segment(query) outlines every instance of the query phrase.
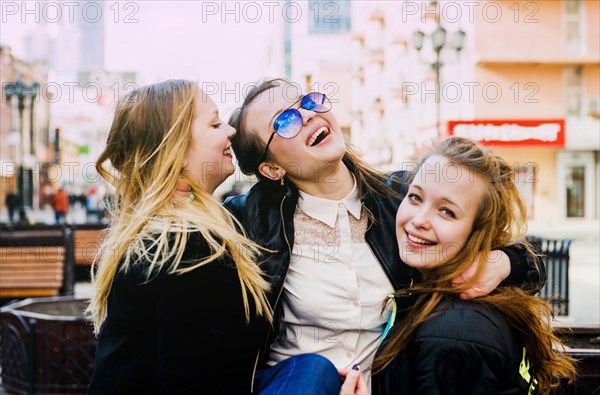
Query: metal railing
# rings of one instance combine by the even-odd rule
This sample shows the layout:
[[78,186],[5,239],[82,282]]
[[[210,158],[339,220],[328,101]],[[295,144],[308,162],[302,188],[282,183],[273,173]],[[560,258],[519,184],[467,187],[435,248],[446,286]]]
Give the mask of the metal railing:
[[560,316],[567,316],[569,313],[569,256],[572,240],[566,239],[549,239],[533,236],[529,236],[527,240],[542,253],[546,269],[546,282],[543,288],[539,291],[539,296],[547,300],[553,306],[555,315]]

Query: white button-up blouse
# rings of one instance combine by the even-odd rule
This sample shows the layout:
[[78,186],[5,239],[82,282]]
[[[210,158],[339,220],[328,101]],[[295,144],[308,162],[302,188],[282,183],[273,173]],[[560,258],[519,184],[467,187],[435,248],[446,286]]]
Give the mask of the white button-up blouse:
[[281,336],[272,344],[269,361],[271,366],[291,356],[306,353],[317,353],[326,357],[338,368],[348,368],[358,363],[370,384],[370,367],[392,309],[387,308],[382,312],[383,302],[393,291],[392,285],[374,256],[365,240],[368,217],[362,206],[355,183],[353,190],[344,199],[337,201],[320,198],[301,192],[294,216],[294,244],[288,273],[285,280],[281,303],[283,310],[279,332]]

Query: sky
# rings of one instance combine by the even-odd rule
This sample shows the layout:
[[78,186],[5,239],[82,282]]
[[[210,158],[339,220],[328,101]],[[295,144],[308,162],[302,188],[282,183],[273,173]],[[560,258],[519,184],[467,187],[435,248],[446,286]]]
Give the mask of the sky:
[[[234,89],[237,82],[241,86],[266,76],[268,65],[267,51],[270,38],[284,17],[282,3],[271,1],[248,2],[232,1],[106,1],[103,14],[99,15],[95,6],[81,1],[41,3],[36,7],[34,2],[10,1],[1,0],[2,22],[0,33],[0,43],[11,47],[16,56],[25,58],[24,36],[39,24],[47,23],[50,33],[60,24],[69,24],[74,15],[80,14],[91,20],[105,23],[105,69],[112,71],[134,71],[138,73],[138,83],[145,84],[172,78],[187,78],[209,84],[215,89],[224,91]],[[215,97],[215,102],[225,102],[219,97]],[[293,9],[287,12],[293,18]]]

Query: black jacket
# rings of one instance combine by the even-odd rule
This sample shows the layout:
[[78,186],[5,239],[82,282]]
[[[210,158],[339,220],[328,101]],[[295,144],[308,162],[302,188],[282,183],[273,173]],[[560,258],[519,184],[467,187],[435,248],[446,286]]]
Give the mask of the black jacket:
[[[417,395],[424,394],[465,395],[478,394],[527,395],[533,372],[524,354],[522,337],[514,331],[499,311],[487,305],[474,302],[466,302],[449,297],[435,309],[442,314],[425,321],[417,331],[408,345],[386,368],[383,372],[373,375],[372,388],[372,395]],[[394,334],[392,330],[388,338]]]
[[[168,274],[165,269],[148,280],[146,274],[148,262],[135,263],[126,271],[119,271],[113,283],[108,302],[108,314],[100,334],[93,375],[88,394],[108,395],[129,394],[250,394],[254,368],[268,326],[263,319],[252,316],[250,326],[246,322],[239,278],[233,261],[228,256],[183,274]],[[197,234],[187,242],[181,266],[187,261],[192,264],[210,253],[208,247]],[[251,313],[255,308],[249,296]]]
[[[276,322],[273,327],[278,328],[277,319],[281,312],[279,301],[289,266],[291,253],[294,243],[294,232],[293,217],[299,196],[298,191],[290,182],[281,187],[278,183],[267,180],[261,180],[245,195],[228,198],[224,205],[234,214],[244,227],[249,238],[274,252],[266,255],[261,263],[262,268],[268,276],[272,286],[269,298],[275,313]],[[371,212],[376,221],[369,221],[365,239],[377,260],[382,267],[394,289],[409,287],[412,279],[418,280],[418,272],[408,266],[400,260],[396,234],[395,217],[401,201],[400,196],[405,196],[407,189],[406,172],[395,172],[388,175],[387,184],[398,192],[398,196],[384,196],[370,192],[362,185],[361,200],[365,208]],[[545,268],[530,259],[530,256],[516,246],[502,249],[511,257],[511,273],[506,283],[532,288],[541,288],[545,281]],[[262,358],[268,357],[268,346],[274,341],[271,335],[263,351]]]

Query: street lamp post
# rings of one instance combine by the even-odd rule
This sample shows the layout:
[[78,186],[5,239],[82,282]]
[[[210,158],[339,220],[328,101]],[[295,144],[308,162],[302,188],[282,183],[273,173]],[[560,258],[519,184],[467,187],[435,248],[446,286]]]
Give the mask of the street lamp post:
[[[441,135],[441,126],[440,122],[441,114],[441,104],[440,95],[441,91],[440,82],[440,71],[444,64],[441,61],[441,55],[442,49],[446,46],[447,32],[443,27],[438,24],[437,28],[430,35],[433,50],[435,54],[435,61],[430,64],[435,74],[435,89],[436,113],[435,123],[438,131],[438,135]],[[463,30],[454,31],[453,39],[451,44],[456,52],[459,53],[463,48],[466,34]],[[412,36],[413,46],[417,52],[421,51],[423,47],[426,34],[421,31],[415,31]]]
[[19,114],[20,152],[20,162],[18,165],[18,181],[17,185],[19,197],[19,205],[23,208],[25,201],[25,167],[24,162],[25,158],[24,129],[23,114],[25,107],[25,101],[27,97],[31,97],[30,104],[30,133],[29,140],[31,145],[30,152],[33,152],[34,133],[33,126],[33,105],[39,89],[39,83],[33,82],[30,86],[19,80],[13,83],[8,83],[4,85],[4,93],[6,100],[10,102],[14,96],[17,98],[17,106]]

